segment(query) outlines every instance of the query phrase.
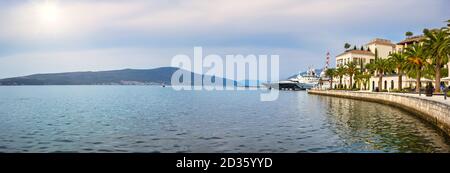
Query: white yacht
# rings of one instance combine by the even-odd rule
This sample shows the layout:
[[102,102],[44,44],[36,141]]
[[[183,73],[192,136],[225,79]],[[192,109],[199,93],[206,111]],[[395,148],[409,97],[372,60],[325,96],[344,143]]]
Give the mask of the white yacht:
[[297,77],[297,86],[302,90],[310,89],[317,86],[319,83],[320,77],[316,75],[315,70],[310,68],[307,72],[307,73],[303,75],[299,74]]
[[316,75],[315,70],[310,68],[304,75],[299,74],[295,77],[284,81],[280,81],[275,83],[268,83],[262,84],[265,86],[270,89],[275,88],[273,89],[292,90],[303,90],[310,89],[317,86],[319,84],[319,80],[320,78]]
[[264,86],[270,89],[288,90],[299,90],[298,83],[296,79],[294,78],[289,79],[284,81],[281,81],[273,83],[263,83]]

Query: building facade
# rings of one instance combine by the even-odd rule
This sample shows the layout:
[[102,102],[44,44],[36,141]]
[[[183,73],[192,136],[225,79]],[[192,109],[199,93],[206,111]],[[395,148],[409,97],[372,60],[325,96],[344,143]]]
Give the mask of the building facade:
[[336,57],[336,66],[339,67],[344,66],[350,62],[352,62],[352,61],[358,64],[363,63],[361,64],[365,65],[371,62],[375,59],[375,54],[372,53],[372,52],[365,50],[349,50],[337,56]]
[[[357,49],[347,50],[343,53],[336,56],[336,62],[337,68],[344,66],[350,62],[353,61],[357,63],[358,67],[363,67],[377,58],[385,59],[389,58],[390,54],[396,52],[402,52],[406,48],[411,45],[416,44],[421,44],[423,39],[426,38],[422,35],[418,35],[420,36],[415,36],[406,38],[406,39],[395,44],[393,44],[390,40],[377,38],[372,40],[363,46],[363,49]],[[382,78],[381,86],[379,86],[379,76],[372,76],[369,80],[369,84],[364,87],[368,90],[376,90],[376,89],[389,91],[390,90],[399,89],[398,86],[399,79],[398,75],[394,74],[390,74],[388,75],[384,75]],[[403,74],[402,79],[402,88],[415,88],[416,86],[415,79],[410,78]],[[350,76],[344,76],[342,80],[342,85],[350,89]],[[335,78],[333,82],[334,88],[338,87],[339,83],[339,78]],[[448,74],[450,74],[450,61],[447,65],[448,70]]]
[[376,58],[381,58],[383,59],[388,58],[391,53],[395,51],[396,45],[391,42],[390,40],[377,38],[370,41],[370,42],[365,45],[371,52],[377,56]]
[[[344,66],[350,62],[353,61],[357,63],[359,67],[363,67],[373,61],[377,58],[385,59],[389,57],[392,52],[396,51],[396,45],[391,42],[392,41],[385,39],[377,38],[370,41],[363,46],[363,50],[359,49],[348,50],[343,53],[336,56],[336,62],[337,68]],[[370,90],[375,89],[378,85],[378,77],[375,76],[370,78],[368,87],[365,89]],[[344,76],[342,81],[342,85],[346,86],[350,86],[350,76]],[[395,78],[395,76],[386,76],[386,83],[390,83],[389,84],[387,88],[391,86],[392,79],[390,78]],[[335,79],[334,84],[336,88],[339,83],[339,79]],[[398,86],[397,82],[398,78],[394,80],[394,89]]]

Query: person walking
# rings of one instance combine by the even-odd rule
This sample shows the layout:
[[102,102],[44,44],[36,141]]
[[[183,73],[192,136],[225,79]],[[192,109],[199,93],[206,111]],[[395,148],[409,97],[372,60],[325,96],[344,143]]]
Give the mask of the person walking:
[[444,93],[444,100],[448,99],[447,98],[447,94],[450,89],[450,84],[448,87],[444,87],[443,93],[444,91],[443,95]]
[[433,89],[431,82],[428,82],[425,88],[425,95],[428,97],[432,97]]

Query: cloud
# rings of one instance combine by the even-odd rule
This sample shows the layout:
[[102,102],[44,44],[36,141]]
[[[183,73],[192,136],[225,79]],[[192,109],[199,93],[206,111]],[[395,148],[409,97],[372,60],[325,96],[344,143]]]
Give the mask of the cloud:
[[118,2],[96,1],[49,1],[59,12],[51,15],[57,15],[58,19],[52,27],[41,19],[41,13],[45,13],[46,2],[42,1],[29,1],[24,3],[20,3],[4,7],[2,7],[0,20],[0,24],[5,27],[0,27],[0,38],[12,41],[45,41],[51,39],[61,40],[70,39],[81,37],[87,38],[107,29],[114,26],[115,21],[119,22],[121,17],[132,14],[132,12],[139,8],[139,4],[133,3]]
[[[15,5],[11,7],[3,7],[0,23],[4,26],[0,31],[0,37],[6,38],[10,40],[45,39],[49,37],[72,38],[83,37],[108,36],[112,33],[131,34],[129,35],[140,34],[150,37],[154,34],[173,35],[205,35],[210,34],[239,35],[261,33],[282,33],[299,34],[320,32],[327,28],[343,31],[356,27],[379,27],[386,24],[397,23],[427,23],[440,15],[444,11],[440,8],[446,1],[402,0],[394,2],[387,0],[305,0],[301,1],[295,0],[251,0],[247,1],[235,0],[192,0],[163,2],[138,0],[124,1],[68,1],[54,1],[60,10],[61,20],[58,27],[52,28],[46,28],[36,22],[36,8],[43,2],[35,1]],[[401,9],[406,9],[412,13],[403,13]]]
[[[21,76],[38,73],[53,73],[62,72],[112,70],[130,68],[143,69],[147,69],[166,66],[170,66],[171,61],[173,57],[179,54],[184,54],[192,58],[194,57],[193,52],[193,48],[188,47],[186,48],[159,48],[155,49],[143,48],[121,48],[101,49],[70,51],[40,52],[16,54],[0,58],[0,78]],[[319,59],[321,66],[311,66],[317,61],[315,53],[307,51],[281,48],[269,50],[262,48],[253,48],[231,47],[226,48],[220,47],[203,47],[203,57],[212,54],[216,54],[225,59],[226,55],[234,55],[241,54],[245,56],[250,55],[280,55],[280,65],[284,71],[280,73],[281,77],[289,77],[294,73],[305,69],[310,66],[317,68],[321,68],[324,63],[324,58]],[[294,66],[291,64],[297,64]]]
[[[228,51],[257,54],[261,52],[270,52],[267,54],[279,54],[295,63],[282,62],[286,74],[314,65],[323,64],[323,57],[327,50],[335,55],[340,53],[345,42],[360,45],[375,37],[381,37],[398,41],[403,38],[404,31],[420,32],[424,27],[440,27],[449,16],[448,7],[450,3],[446,0],[399,0],[395,1],[387,0],[226,0],[180,0],[164,1],[132,0],[127,1],[113,0],[101,0],[97,1],[85,0],[49,0],[58,8],[58,22],[49,23],[41,18],[39,7],[43,5],[44,0],[32,0],[28,1],[0,2],[0,54],[7,57],[0,57],[0,73],[9,68],[32,72],[53,68],[49,63],[58,62],[61,68],[47,71],[59,71],[107,69],[118,67],[140,67],[140,63],[149,66],[169,61],[161,57],[171,57],[177,53],[168,51],[181,50],[189,51],[193,46],[205,46],[219,54]],[[91,57],[98,62],[105,61],[105,64],[92,65]],[[127,62],[127,53],[137,57]]]

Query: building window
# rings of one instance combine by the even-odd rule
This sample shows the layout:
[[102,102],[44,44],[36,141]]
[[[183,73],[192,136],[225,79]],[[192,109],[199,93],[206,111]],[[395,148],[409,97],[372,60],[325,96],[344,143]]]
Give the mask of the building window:
[[385,79],[384,84],[384,89],[387,89],[387,81]]
[[391,80],[391,89],[394,89],[394,82],[395,81]]

